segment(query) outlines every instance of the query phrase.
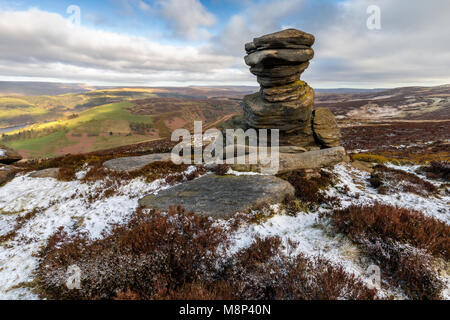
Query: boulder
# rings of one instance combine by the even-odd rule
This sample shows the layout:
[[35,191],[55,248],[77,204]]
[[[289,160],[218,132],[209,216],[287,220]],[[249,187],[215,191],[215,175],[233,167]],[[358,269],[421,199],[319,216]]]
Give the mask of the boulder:
[[253,42],[255,48],[296,48],[299,46],[312,46],[315,41],[315,37],[311,34],[298,30],[290,28],[285,30],[265,35],[254,39]]
[[[251,153],[259,154],[259,152],[260,148],[258,147],[246,145],[237,145],[231,144],[233,145],[228,145],[224,147],[224,149],[223,153],[224,157],[229,153],[233,153],[236,158],[238,148],[243,148],[244,150],[244,154],[247,155]],[[281,153],[299,153],[308,152],[305,148],[297,146],[279,146],[278,148],[278,152]],[[264,147],[264,152],[269,152],[267,153],[273,152],[269,144],[265,149]]]
[[17,171],[17,169],[11,166],[5,165],[4,166],[0,166],[0,186],[4,185],[5,184],[14,178]]
[[216,218],[228,218],[237,212],[242,212],[263,204],[273,204],[281,202],[288,196],[294,195],[295,189],[286,181],[273,176],[250,175],[232,176],[234,175],[220,176],[211,174],[176,186],[172,188],[160,191],[158,194],[153,194],[146,196],[139,201],[140,205],[147,208],[152,208],[162,210],[167,210],[169,206],[182,205],[188,212],[191,211],[200,215]]
[[313,111],[313,122],[312,126],[313,132],[319,144],[325,147],[332,147],[339,146],[341,137],[340,130],[338,126],[334,116],[331,111],[327,108],[318,108]]
[[47,168],[49,169],[45,169],[33,172],[29,174],[29,177],[36,178],[53,178],[57,179],[59,174],[59,168]]
[[247,53],[251,53],[255,51],[256,51],[256,47],[254,43],[252,42],[247,43],[245,45],[245,49]]
[[244,58],[245,62],[248,66],[253,67],[261,63],[268,66],[273,65],[277,65],[281,64],[280,62],[289,64],[290,63],[303,63],[308,61],[312,59],[314,55],[314,51],[310,47],[305,49],[270,49],[258,51],[251,53]]
[[16,151],[3,145],[0,145],[0,163],[5,164],[10,164],[18,161],[22,159],[22,156]]
[[281,174],[296,170],[307,169],[314,169],[332,166],[341,162],[346,162],[347,159],[345,149],[342,147],[333,147],[335,148],[330,148],[300,153],[279,153],[279,163],[276,171],[271,170],[274,166],[270,164],[265,165],[260,163],[254,164],[242,164],[237,162],[242,159],[236,158],[235,163],[230,166],[233,170],[246,172],[249,171],[261,173],[261,172],[273,174]]
[[103,166],[111,170],[122,172],[130,172],[141,169],[147,165],[154,162],[161,161],[171,161],[171,153],[160,153],[158,154],[152,154],[140,156],[130,157],[126,157],[109,160],[103,163]]

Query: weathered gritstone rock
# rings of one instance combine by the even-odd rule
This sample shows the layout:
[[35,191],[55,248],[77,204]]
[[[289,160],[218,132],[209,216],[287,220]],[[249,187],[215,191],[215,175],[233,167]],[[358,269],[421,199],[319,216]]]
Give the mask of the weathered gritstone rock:
[[188,212],[191,211],[200,215],[216,218],[228,218],[237,212],[242,212],[257,206],[265,204],[269,205],[282,202],[286,196],[292,196],[295,192],[293,186],[286,181],[273,176],[249,175],[235,176],[231,175],[225,176],[219,176],[211,174],[176,186],[172,188],[160,191],[157,195],[148,195],[140,200],[139,204],[144,207],[162,210],[167,210],[169,206],[182,205]]
[[332,113],[329,109],[325,108],[318,108],[313,111],[313,131],[317,139],[319,144],[328,147],[332,147],[339,146],[341,136],[339,128],[335,119]]
[[36,178],[58,178],[59,172],[59,168],[47,168],[49,169],[45,169],[33,172],[29,174],[29,177]]
[[279,103],[271,103],[264,100],[259,92],[254,94],[245,96],[243,101],[244,107],[244,118],[250,127],[261,129],[278,129],[281,131],[288,131],[303,128],[309,124],[311,118],[311,114],[314,101],[314,92],[310,87],[301,98],[296,100]]
[[5,164],[10,164],[18,161],[22,159],[22,156],[16,151],[3,145],[0,145],[0,163]]
[[311,123],[309,122],[304,128],[284,133],[280,133],[279,142],[280,146],[292,146],[303,147],[310,151],[320,149],[320,146],[317,145],[312,132]]
[[315,41],[315,37],[311,34],[298,30],[291,28],[285,30],[262,36],[254,39],[253,41],[255,48],[297,48],[297,46],[303,46],[301,45],[312,46]]
[[250,66],[250,72],[257,76],[257,80],[261,87],[260,92],[244,97],[243,104],[245,127],[259,129],[280,129],[279,143],[283,146],[293,146],[302,147],[308,150],[338,146],[340,142],[340,136],[339,129],[331,112],[319,111],[315,123],[313,123],[314,90],[300,79],[301,74],[309,67],[309,61],[314,57],[314,52],[311,47],[314,43],[315,39],[313,35],[294,29],[289,29],[262,36],[245,45],[246,52],[245,63]]
[[14,178],[18,170],[12,166],[5,165],[1,166],[0,164],[0,186],[4,185],[5,184]]
[[308,61],[312,59],[314,55],[313,49],[309,48],[304,48],[300,49],[270,49],[266,50],[258,51],[251,53],[245,57],[245,62],[248,66],[253,67],[261,63],[268,66],[281,64],[282,62],[293,63],[303,63]]
[[160,153],[158,154],[153,154],[141,156],[131,157],[126,157],[109,160],[103,163],[103,166],[111,170],[122,172],[130,172],[141,169],[147,165],[154,162],[161,161],[171,161],[171,153]]
[[293,101],[301,98],[306,92],[309,87],[305,82],[299,80],[293,83],[283,86],[274,87],[270,87],[266,88],[262,87],[260,91],[261,95],[266,101],[271,102],[280,102]]
[[309,65],[309,62],[306,62],[299,65],[283,65],[268,67],[261,64],[255,65],[254,67],[250,68],[250,72],[255,75],[260,77],[279,78],[286,77],[294,75],[299,74],[306,70]]
[[[335,147],[331,148],[299,153],[279,153],[279,164],[278,171],[272,174],[281,174],[296,170],[307,169],[314,169],[331,166],[343,162],[347,161],[346,153],[344,147]],[[260,163],[253,164],[237,163],[242,158],[236,158],[235,162],[236,164],[231,165],[232,170],[243,171],[245,172],[250,171],[259,173],[263,172],[262,169],[266,169],[271,167],[271,164],[264,165]]]

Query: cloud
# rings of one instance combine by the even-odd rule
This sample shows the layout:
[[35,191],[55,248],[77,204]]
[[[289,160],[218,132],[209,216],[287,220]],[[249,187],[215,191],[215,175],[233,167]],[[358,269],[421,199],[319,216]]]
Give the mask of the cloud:
[[155,81],[171,83],[195,81],[202,79],[213,81],[229,81],[236,77],[236,70],[232,70],[233,58],[227,56],[202,53],[200,49],[194,46],[180,46],[164,45],[139,37],[125,35],[84,27],[74,27],[60,15],[35,9],[23,11],[0,12],[0,74],[5,77],[20,76],[58,78],[86,81],[90,80],[133,83],[146,83],[150,85]]
[[[370,86],[389,86],[393,84],[436,84],[450,82],[448,63],[450,59],[450,30],[448,26],[448,18],[450,11],[450,2],[445,0],[438,0],[430,2],[403,0],[390,1],[386,0],[361,0],[359,1],[346,1],[336,5],[328,10],[329,15],[324,19],[316,16],[305,17],[306,22],[315,19],[314,30],[316,37],[314,65],[310,66],[310,78],[315,82],[344,83],[353,84],[363,83]],[[381,8],[381,30],[369,30],[365,24],[369,16],[366,12],[368,6],[375,4]]]
[[160,1],[161,13],[171,28],[175,36],[178,36],[190,40],[201,40],[209,37],[209,32],[204,28],[213,26],[216,22],[216,17],[203,6],[199,0],[163,0],[165,1]]
[[[337,87],[342,86],[365,87],[387,87],[401,85],[439,84],[450,83],[450,76],[448,64],[450,60],[450,29],[447,24],[450,11],[450,2],[446,0],[438,0],[431,2],[416,0],[351,0],[335,2],[311,0],[297,1],[282,0],[280,1],[256,1],[251,3],[241,12],[232,17],[210,47],[211,52],[219,52],[241,58],[245,54],[243,45],[257,36],[280,30],[287,25],[312,33],[316,36],[315,55],[311,65],[303,75],[304,79],[317,87]],[[368,17],[367,6],[377,4],[381,10],[381,30],[369,30],[366,25]]]
[[261,1],[248,3],[243,11],[232,16],[226,26],[219,35],[214,38],[212,42],[212,49],[216,52],[220,52],[235,56],[241,56],[245,53],[244,48],[244,44],[251,41],[255,37],[281,30],[284,27],[283,20],[302,8],[304,3],[304,0],[282,0],[280,1]]
[[[3,80],[19,76],[98,83],[156,85],[186,85],[193,84],[218,85],[243,84],[256,85],[256,80],[243,61],[245,43],[258,36],[290,26],[312,33],[316,36],[315,55],[311,65],[302,77],[314,87],[388,87],[402,85],[429,85],[450,83],[449,63],[450,59],[450,29],[447,24],[450,11],[450,0],[435,0],[431,2],[416,0],[358,0],[334,1],[316,0],[242,1],[233,15],[220,23],[221,29],[215,28],[215,35],[210,38],[207,28],[219,19],[207,11],[198,0],[148,2],[143,0],[114,0],[144,11],[170,22],[171,31],[179,37],[194,40],[177,45],[164,44],[141,37],[104,31],[97,28],[73,27],[60,15],[36,9],[21,11],[14,9],[0,11],[0,74]],[[366,23],[368,16],[365,9],[375,3],[381,7],[381,30],[368,30]],[[170,37],[164,37],[164,43],[170,43]],[[199,46],[196,41],[208,39]]]

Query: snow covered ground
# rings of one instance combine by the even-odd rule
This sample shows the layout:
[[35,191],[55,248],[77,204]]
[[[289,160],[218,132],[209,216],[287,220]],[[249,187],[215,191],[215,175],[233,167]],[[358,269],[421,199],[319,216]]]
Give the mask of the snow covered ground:
[[[16,228],[17,219],[36,209],[41,209],[22,225],[12,239],[0,244],[0,299],[34,299],[39,298],[25,285],[33,280],[33,272],[39,263],[36,255],[52,234],[60,227],[64,227],[68,232],[81,231],[88,232],[91,238],[100,238],[114,223],[125,223],[137,207],[139,198],[146,194],[154,192],[170,187],[161,180],[148,183],[139,178],[131,180],[120,186],[112,196],[89,199],[103,190],[106,182],[102,180],[90,183],[78,181],[63,182],[50,178],[32,178],[27,175],[20,175],[4,186],[0,188],[0,235],[4,235]],[[369,279],[367,270],[368,264],[360,258],[358,248],[343,236],[332,232],[326,220],[318,218],[321,213],[332,209],[324,206],[313,212],[301,213],[295,216],[284,215],[279,205],[271,206],[278,214],[260,224],[245,224],[231,234],[232,245],[229,249],[229,254],[250,246],[256,237],[280,236],[286,245],[289,240],[297,243],[296,251],[287,254],[301,253],[312,256],[320,256],[344,267],[349,273],[353,273],[369,284]],[[381,195],[367,183],[368,174],[345,164],[335,166],[333,170],[340,182],[326,190],[328,195],[340,197],[343,208],[352,204],[367,204],[380,202],[419,210],[428,215],[450,224],[450,197],[428,198],[409,193],[399,193],[395,195]],[[380,295],[392,294],[402,297],[395,287],[387,290],[380,290]],[[407,171],[413,171],[414,167],[395,167]],[[83,172],[79,172],[79,178],[83,177]],[[188,172],[192,171],[195,167],[189,167]],[[227,222],[219,222],[225,226]]]
[[[17,177],[0,189],[0,235],[4,235],[15,228],[17,218],[25,215],[35,209],[41,209],[37,214],[23,225],[12,239],[0,245],[0,299],[29,299],[38,298],[23,285],[33,280],[33,274],[39,259],[35,256],[50,236],[63,226],[68,233],[75,231],[88,232],[91,238],[100,238],[103,232],[107,232],[113,223],[127,223],[129,215],[136,210],[139,198],[143,195],[158,191],[169,187],[162,179],[147,183],[141,178],[134,179],[119,187],[116,193],[112,196],[93,201],[89,201],[90,196],[96,195],[106,189],[104,180],[91,183],[85,183],[78,181],[62,182],[52,178],[32,178],[27,175]],[[185,173],[189,174],[196,167],[190,166]],[[83,176],[83,170],[77,176],[80,180]]]
[[[300,252],[308,256],[320,256],[334,263],[342,265],[348,273],[353,273],[366,283],[370,283],[368,268],[370,265],[360,259],[358,247],[347,239],[338,234],[331,232],[328,222],[319,218],[319,214],[331,210],[326,207],[321,207],[315,212],[301,213],[294,217],[281,214],[277,215],[263,223],[243,226],[233,235],[233,244],[230,249],[230,254],[250,246],[256,237],[262,238],[280,236],[285,245],[290,240],[297,244],[297,249],[289,254],[296,254]],[[376,190],[370,186],[367,179],[370,174],[356,169],[349,165],[336,165],[332,171],[337,175],[339,183],[325,191],[329,196],[337,196],[341,201],[342,208],[355,204],[369,205],[378,202],[418,210],[429,216],[434,217],[450,224],[450,197],[446,196],[427,198],[411,193],[398,193],[394,195],[379,195]],[[394,295],[400,298],[404,298],[398,289],[392,288],[386,291],[379,290],[380,296]],[[405,166],[390,166],[413,173],[417,167]],[[450,287],[444,293],[444,297],[450,300]],[[446,277],[446,281],[450,285],[450,278]]]

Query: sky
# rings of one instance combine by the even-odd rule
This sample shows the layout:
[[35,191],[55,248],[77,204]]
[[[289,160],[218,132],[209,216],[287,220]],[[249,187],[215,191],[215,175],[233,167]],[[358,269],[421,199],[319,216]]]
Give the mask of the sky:
[[256,78],[251,74],[244,62],[244,45],[255,37],[288,28],[296,28],[315,35],[316,39],[314,46],[315,56],[301,78],[316,88],[384,88],[421,85],[430,86],[450,83],[450,0],[204,0],[109,0],[97,1],[77,0],[41,1],[0,0],[0,81],[44,81],[85,83],[95,85],[141,86],[240,85],[257,85]]

